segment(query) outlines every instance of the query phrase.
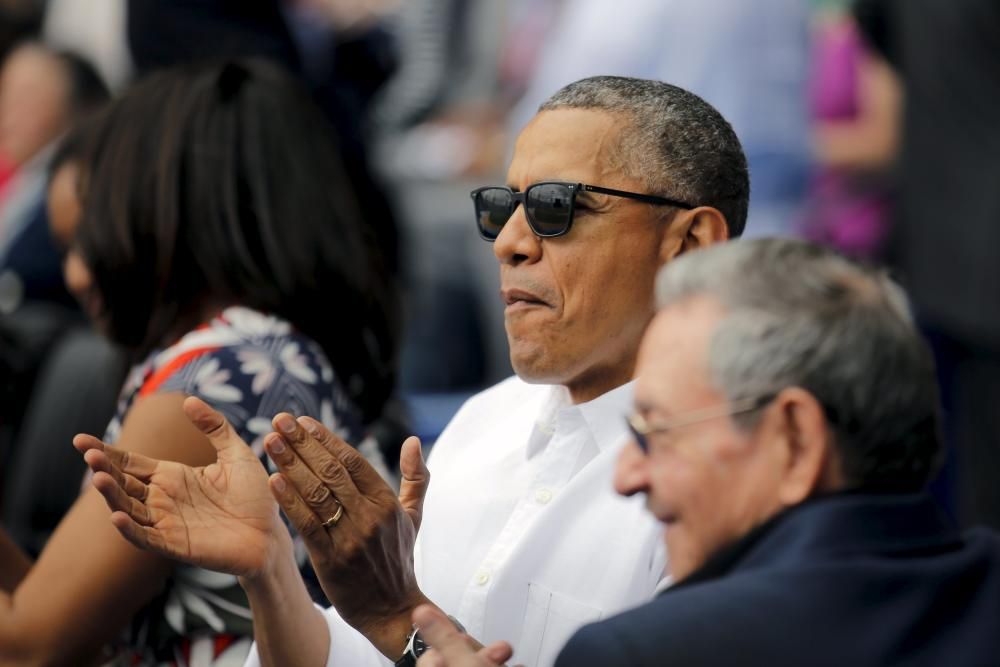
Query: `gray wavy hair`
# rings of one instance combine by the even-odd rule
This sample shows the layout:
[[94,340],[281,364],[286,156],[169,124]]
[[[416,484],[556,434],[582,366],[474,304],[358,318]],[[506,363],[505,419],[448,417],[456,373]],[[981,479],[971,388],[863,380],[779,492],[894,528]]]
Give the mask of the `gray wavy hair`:
[[[843,471],[851,486],[873,490],[919,491],[934,473],[941,457],[939,399],[931,352],[915,326],[904,291],[882,270],[863,266],[821,246],[790,239],[759,239],[728,243],[680,257],[661,270],[657,280],[657,297],[660,308],[701,295],[717,300],[727,312],[710,341],[709,364],[713,383],[731,400],[772,395],[792,385],[809,391],[822,405],[842,461]],[[743,428],[752,428],[761,413],[750,413],[737,420]]]

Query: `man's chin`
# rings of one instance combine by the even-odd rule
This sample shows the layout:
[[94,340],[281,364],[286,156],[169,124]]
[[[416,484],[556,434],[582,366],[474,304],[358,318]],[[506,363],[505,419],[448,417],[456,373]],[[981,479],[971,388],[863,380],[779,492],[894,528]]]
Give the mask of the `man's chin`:
[[705,559],[700,550],[689,536],[684,535],[684,528],[675,521],[670,521],[664,525],[663,539],[668,555],[668,567],[669,573],[675,582],[687,577],[701,566]]
[[530,384],[564,384],[564,379],[560,373],[554,372],[550,364],[545,363],[546,361],[544,354],[538,354],[538,350],[519,350],[512,344],[510,356],[511,365],[516,375],[523,381]]

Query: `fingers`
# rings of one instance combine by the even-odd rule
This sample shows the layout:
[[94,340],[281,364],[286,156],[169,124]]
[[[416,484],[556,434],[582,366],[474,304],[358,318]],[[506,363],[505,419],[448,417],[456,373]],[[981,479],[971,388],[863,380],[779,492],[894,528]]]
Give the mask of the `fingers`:
[[325,554],[329,546],[329,536],[322,524],[328,515],[321,519],[316,514],[305,502],[293,487],[281,473],[274,473],[269,479],[269,488],[273,496],[297,532],[305,541],[311,556]]
[[424,657],[431,656],[427,663],[417,664],[444,665],[451,667],[484,667],[499,664],[483,651],[477,653],[466,637],[444,613],[430,605],[422,605],[413,612],[412,618],[422,637],[433,649],[424,654]]
[[333,433],[320,422],[310,417],[300,417],[298,422],[318,445],[338,458],[351,477],[356,487],[366,496],[390,489],[382,477],[365,459],[358,451]]
[[[449,666],[444,657],[437,651],[433,649],[428,649],[418,660],[416,664],[419,667],[449,667]],[[460,663],[450,667],[463,667],[464,663]]]
[[91,460],[101,461],[105,459],[109,460],[112,466],[145,482],[153,475],[159,462],[154,459],[113,447],[90,435],[80,434],[73,438],[73,446],[83,455],[89,466]]
[[249,446],[243,441],[222,414],[197,397],[188,397],[183,404],[183,409],[188,418],[203,434],[207,436],[221,460],[225,458],[232,460],[250,457],[256,458]]
[[422,517],[423,502],[430,480],[430,475],[423,458],[421,444],[418,438],[411,436],[402,445],[400,456],[400,465],[401,477],[399,499],[401,505],[410,517],[415,527],[419,530]]
[[357,490],[353,486],[347,473],[334,457],[327,455],[327,460],[316,466],[322,470],[320,477],[298,456],[296,452],[280,434],[270,433],[264,440],[265,450],[282,474],[282,479],[290,483],[294,494],[303,502],[308,510],[322,520],[335,514],[341,505],[348,504],[356,507]]
[[112,511],[124,513],[141,526],[151,526],[154,522],[147,505],[128,494],[123,487],[108,473],[102,471],[95,473],[92,484],[101,494]]
[[[340,502],[348,511],[359,507],[362,494],[342,460],[334,452],[350,446],[320,427],[315,420],[302,420],[322,438],[322,442],[306,430],[303,425],[286,413],[281,413],[272,421],[277,433],[265,439],[265,446],[270,457],[318,514],[330,513],[333,502]],[[336,501],[327,498],[324,489],[336,496]]]
[[497,641],[485,647],[479,651],[479,655],[485,657],[488,661],[499,664],[503,664],[510,660],[513,654],[513,648],[508,642],[502,641]]
[[417,661],[417,667],[498,667],[510,659],[513,649],[505,642],[497,642],[489,647],[484,648],[475,653],[464,653],[458,658],[448,659],[440,652],[434,648],[429,648]]
[[91,450],[84,454],[84,460],[95,474],[100,472],[110,475],[116,484],[124,490],[127,495],[141,502],[145,502],[148,492],[148,486],[133,476],[123,472],[112,463],[105,453],[97,450]]
[[101,440],[91,435],[82,433],[74,436],[72,443],[79,453],[84,454],[91,449],[102,450],[104,449],[105,445]]
[[458,630],[441,610],[429,604],[422,604],[415,608],[412,614],[412,623],[419,629],[421,636],[428,644],[433,645],[439,643],[439,639],[447,636],[449,628],[457,634]]
[[154,547],[153,540],[153,533],[152,529],[138,523],[125,512],[119,511],[114,511],[111,516],[111,521],[114,526],[125,539],[135,546],[141,549],[149,549]]

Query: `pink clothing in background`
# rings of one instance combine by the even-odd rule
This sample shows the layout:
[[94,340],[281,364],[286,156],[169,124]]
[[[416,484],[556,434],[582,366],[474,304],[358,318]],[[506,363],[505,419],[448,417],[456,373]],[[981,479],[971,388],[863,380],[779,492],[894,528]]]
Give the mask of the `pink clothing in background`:
[[[812,240],[829,245],[853,256],[871,258],[879,253],[887,232],[887,196],[885,184],[878,177],[819,166],[811,178],[804,215],[801,225],[803,235]],[[824,25],[817,30],[813,50],[812,73],[809,84],[809,105],[813,123],[851,121],[859,112],[859,76],[865,57],[863,42],[853,22],[846,19]]]

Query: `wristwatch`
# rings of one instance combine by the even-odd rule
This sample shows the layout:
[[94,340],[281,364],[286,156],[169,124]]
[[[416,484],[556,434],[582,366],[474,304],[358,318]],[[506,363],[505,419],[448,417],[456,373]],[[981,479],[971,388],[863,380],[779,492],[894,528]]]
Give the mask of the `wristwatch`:
[[[408,635],[406,641],[406,646],[400,658],[394,663],[395,667],[415,667],[418,659],[429,647],[415,627]],[[466,628],[455,618],[449,615],[448,618],[456,627],[460,632],[464,633]]]

